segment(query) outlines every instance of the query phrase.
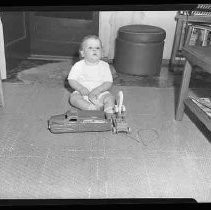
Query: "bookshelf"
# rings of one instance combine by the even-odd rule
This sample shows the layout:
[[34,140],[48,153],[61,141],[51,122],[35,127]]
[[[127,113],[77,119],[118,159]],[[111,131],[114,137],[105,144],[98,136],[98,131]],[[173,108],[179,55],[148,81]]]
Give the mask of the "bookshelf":
[[186,58],[186,62],[183,74],[180,90],[178,103],[176,109],[176,114],[175,119],[179,121],[182,120],[184,113],[184,109],[186,105],[198,119],[206,126],[209,131],[211,131],[211,118],[195,103],[188,97],[189,88],[189,84],[191,79],[191,74],[194,69],[193,67],[197,66],[203,70],[209,73],[211,73],[211,46],[188,46],[188,45],[183,47],[182,51],[185,58]]
[[[210,34],[207,38],[211,36],[210,32],[211,24],[211,4],[199,4],[195,10],[191,11],[178,11],[176,15],[175,19],[177,23],[176,24],[175,34],[173,44],[169,65],[169,69],[170,71],[174,71],[176,66],[180,64],[184,64],[185,59],[182,53],[182,48],[189,42],[190,38],[190,27],[194,27],[194,33],[199,29],[201,30],[199,31],[204,31],[206,35]],[[204,43],[206,42],[206,36],[204,36]],[[199,28],[196,30],[197,26]],[[193,37],[191,38],[194,38],[194,34]]]

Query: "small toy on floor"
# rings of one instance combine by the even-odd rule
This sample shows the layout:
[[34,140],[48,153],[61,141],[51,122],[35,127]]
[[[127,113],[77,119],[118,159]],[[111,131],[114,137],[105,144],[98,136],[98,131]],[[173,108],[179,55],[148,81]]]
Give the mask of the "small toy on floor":
[[117,105],[115,105],[115,107],[114,114],[108,116],[104,111],[90,110],[80,110],[72,107],[72,108],[65,113],[63,114],[51,116],[49,120],[48,121],[48,128],[51,132],[56,134],[61,133],[67,133],[90,132],[94,132],[111,131],[114,133],[121,133],[119,132],[129,133],[132,131],[131,130],[128,126],[126,120],[126,115],[125,117],[126,110],[125,106],[123,104],[123,93],[124,92],[120,91],[118,97]]
[[111,120],[106,119],[105,113],[103,111],[87,110],[80,110],[72,108],[63,114],[51,116],[51,117],[48,121],[48,128],[51,132],[55,134],[62,133],[70,133],[89,132],[93,132],[108,131],[112,130],[112,127]]
[[114,110],[115,108],[114,115],[112,117],[113,126],[112,128],[112,132],[115,133],[131,133],[131,130],[126,121],[126,108],[123,104],[123,93],[124,92],[120,91],[118,97],[117,105],[115,105]]

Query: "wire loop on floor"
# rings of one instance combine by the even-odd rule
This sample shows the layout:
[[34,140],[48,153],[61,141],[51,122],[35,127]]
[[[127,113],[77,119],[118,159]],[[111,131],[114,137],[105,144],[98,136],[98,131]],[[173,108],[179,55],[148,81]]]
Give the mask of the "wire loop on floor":
[[[123,136],[126,136],[134,140],[139,143],[141,143],[145,146],[146,146],[150,145],[148,144],[154,141],[155,140],[159,139],[159,135],[157,130],[153,129],[138,129],[137,134],[138,138],[134,137],[134,136],[127,134]],[[149,141],[145,141],[144,135],[145,137],[146,134],[146,137],[150,137],[150,135],[153,135],[153,133],[155,137]],[[146,139],[149,140],[149,138]],[[145,132],[145,135],[144,134]]]

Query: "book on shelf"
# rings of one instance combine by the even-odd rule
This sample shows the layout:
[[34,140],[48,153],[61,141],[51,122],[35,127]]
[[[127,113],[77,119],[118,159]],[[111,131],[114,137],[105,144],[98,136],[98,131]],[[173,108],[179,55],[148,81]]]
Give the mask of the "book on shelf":
[[210,28],[208,28],[208,26],[203,27],[203,25],[198,25],[194,26],[193,24],[193,28],[189,42],[189,45],[194,46],[210,46],[211,44],[211,26],[209,25]]
[[188,97],[203,111],[208,115],[211,120],[211,102],[210,98],[198,98],[190,96]]

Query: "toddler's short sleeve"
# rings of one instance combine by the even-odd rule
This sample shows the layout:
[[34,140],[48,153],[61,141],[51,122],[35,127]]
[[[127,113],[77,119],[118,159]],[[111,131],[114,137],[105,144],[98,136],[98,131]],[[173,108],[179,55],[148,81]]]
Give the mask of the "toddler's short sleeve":
[[80,62],[78,62],[74,64],[71,69],[68,75],[68,81],[70,79],[77,80],[79,75],[80,75],[81,70],[80,65],[81,67]]
[[107,82],[113,82],[113,79],[110,68],[108,63],[104,62],[102,62],[102,64],[103,72],[102,70],[103,74],[102,77],[105,82],[109,81]]

